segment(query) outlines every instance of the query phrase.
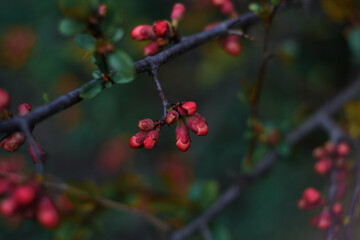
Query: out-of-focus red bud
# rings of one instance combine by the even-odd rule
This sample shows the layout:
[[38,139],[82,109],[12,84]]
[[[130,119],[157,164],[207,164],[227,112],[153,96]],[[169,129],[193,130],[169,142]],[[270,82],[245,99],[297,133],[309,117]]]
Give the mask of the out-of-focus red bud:
[[336,153],[336,146],[331,142],[326,142],[324,146],[324,148],[328,154],[332,154]]
[[234,56],[238,56],[241,52],[242,48],[241,44],[241,40],[239,36],[233,35],[226,35],[228,36],[221,37],[220,40],[220,44],[222,47],[229,55]]
[[208,134],[208,126],[205,120],[200,114],[196,113],[195,114],[187,118],[186,117],[186,121],[187,127],[197,135],[200,136],[204,136]]
[[224,5],[225,3],[229,1],[230,0],[212,0],[212,4],[216,7],[220,7]]
[[349,145],[347,143],[343,142],[342,142],[338,144],[337,149],[337,153],[341,156],[345,156],[349,154]]
[[14,215],[15,214],[18,207],[16,202],[13,197],[10,196],[2,200],[2,202],[0,204],[0,213],[5,216],[8,217],[10,217]]
[[154,31],[156,36],[158,37],[165,38],[169,37],[171,32],[170,27],[170,25],[168,21],[164,20],[157,20],[153,25],[153,31]]
[[182,120],[178,120],[177,122],[177,126],[175,130],[176,142],[176,146],[177,146],[179,150],[184,152],[188,150],[190,146],[191,141],[189,136],[188,129],[185,125]]
[[131,33],[131,37],[135,40],[139,41],[148,40],[153,40],[156,38],[155,34],[151,25],[139,25],[133,29]]
[[3,89],[0,88],[0,110],[3,110],[8,108],[10,104],[10,96],[8,92]]
[[223,5],[221,7],[221,12],[225,15],[232,15],[230,14],[234,13],[234,7],[233,3],[229,0],[227,1],[225,1]]
[[25,142],[25,137],[23,133],[19,132],[16,132],[2,141],[1,140],[0,147],[3,149],[9,152],[14,152],[18,150],[21,145]]
[[19,116],[23,116],[29,113],[32,109],[30,105],[26,103],[22,103],[24,104],[20,104],[18,107],[18,114]]
[[146,56],[152,56],[158,53],[160,50],[156,42],[151,42],[151,43],[144,47],[143,51],[143,55]]
[[324,148],[322,147],[318,147],[314,149],[313,152],[313,157],[316,159],[320,159],[325,157],[326,156],[326,152]]
[[14,189],[13,196],[14,199],[18,205],[23,206],[29,205],[34,202],[34,201],[36,198],[39,191],[38,187],[34,184],[33,183],[29,183],[29,184],[18,186]]
[[0,178],[0,196],[6,194],[11,190],[12,186],[11,182],[8,179],[4,178]]
[[331,224],[331,218],[330,214],[328,210],[325,210],[319,214],[319,216],[317,224],[317,228],[321,230],[325,230],[329,228]]
[[177,111],[173,110],[169,112],[168,112],[166,116],[166,122],[171,125],[172,124],[173,124],[177,121],[179,117],[179,113]]
[[135,148],[139,148],[143,146],[143,143],[147,134],[147,132],[141,131],[137,133],[133,136],[131,138],[129,143],[130,147]]
[[341,203],[337,202],[333,205],[332,210],[335,216],[340,217],[341,217],[341,216],[343,213],[343,209]]
[[184,5],[180,3],[176,3],[173,7],[172,13],[171,14],[171,18],[173,22],[176,22],[182,19],[186,9]]
[[107,5],[105,4],[101,4],[100,6],[99,4],[98,11],[98,15],[101,17],[105,17],[107,12]]
[[183,102],[181,106],[182,110],[186,113],[186,116],[190,116],[195,114],[197,107],[195,102],[189,101],[187,102]]
[[306,210],[308,209],[308,205],[306,200],[304,198],[300,198],[297,203],[298,208],[301,210]]
[[143,119],[138,122],[138,129],[141,131],[148,131],[152,130],[155,126],[155,124],[153,120],[148,118],[144,119]]
[[55,205],[58,210],[61,214],[62,215],[66,215],[70,214],[73,210],[74,209],[74,205],[71,201],[66,195],[62,194],[58,196],[57,197],[55,200]]
[[40,224],[47,228],[56,228],[59,222],[59,215],[53,203],[49,197],[47,196],[42,196],[38,203],[36,215],[38,220]]
[[343,182],[339,182],[337,188],[337,190],[336,199],[340,199],[345,195],[346,189],[345,183],[342,181]]
[[149,132],[147,133],[149,134],[147,134],[143,144],[144,144],[144,148],[149,150],[153,148],[155,146],[159,139],[159,134],[158,130],[153,130]]
[[314,188],[310,187],[306,189],[305,190],[303,194],[304,199],[309,203],[313,205],[318,203],[322,201],[322,199],[321,194]]
[[[39,153],[41,160],[46,160],[48,156],[47,155],[40,144],[36,142],[37,148],[38,146]],[[36,155],[35,148],[34,150],[32,146],[30,143],[28,150],[31,157],[33,161],[33,163],[37,164],[36,163],[37,161],[37,157]]]
[[324,175],[328,173],[330,170],[332,166],[332,162],[331,160],[327,158],[322,158],[324,159],[321,159],[315,164],[314,169],[316,173],[320,175]]

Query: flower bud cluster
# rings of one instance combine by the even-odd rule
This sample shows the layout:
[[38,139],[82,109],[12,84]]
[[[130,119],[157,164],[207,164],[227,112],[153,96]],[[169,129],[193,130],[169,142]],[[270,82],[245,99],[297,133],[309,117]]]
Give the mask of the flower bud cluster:
[[0,165],[0,170],[2,174],[0,178],[0,214],[8,218],[15,218],[20,219],[24,218],[35,219],[43,226],[47,228],[54,228],[58,225],[60,218],[58,211],[49,196],[45,192],[41,185],[35,179],[25,179],[16,173],[18,171],[22,169],[23,165],[18,162],[3,160]]
[[[336,197],[337,200],[341,199],[345,193],[345,178],[347,174],[346,163],[346,158],[348,157],[350,150],[349,146],[346,142],[342,142],[335,144],[328,142],[321,146],[313,150],[313,156],[317,161],[315,164],[314,169],[316,173],[323,176],[327,176],[334,169],[337,173],[336,184],[337,188]],[[330,204],[325,202],[324,199],[318,190],[312,187],[308,187],[304,192],[302,197],[298,201],[298,207],[302,210],[311,210],[317,207],[322,207],[323,209],[320,213],[311,218],[310,223],[313,226],[321,230],[325,230],[329,228],[334,220],[334,224],[341,221],[341,217],[343,213],[343,209],[341,203],[337,202],[330,206]],[[332,214],[336,219],[332,219]]]
[[156,54],[160,51],[162,47],[166,46],[169,42],[178,38],[178,32],[177,30],[178,22],[182,19],[185,12],[185,6],[180,3],[176,3],[173,8],[171,15],[171,23],[167,20],[158,20],[152,25],[139,25],[134,28],[131,33],[131,37],[135,40],[140,41],[151,41],[151,43],[144,47],[143,52],[144,56],[152,56]]
[[238,15],[234,7],[234,5],[232,1],[230,0],[212,0],[212,3],[215,7],[219,8],[222,13],[223,14],[228,16],[232,18],[236,17]]
[[130,147],[135,148],[139,148],[143,147],[147,149],[151,149],[155,146],[159,139],[159,133],[162,127],[166,123],[170,125],[177,123],[177,126],[175,130],[175,135],[176,145],[178,149],[184,152],[187,151],[190,146],[190,142],[189,129],[197,136],[204,136],[208,134],[208,126],[205,120],[201,115],[196,112],[197,108],[195,102],[188,101],[175,104],[167,110],[168,112],[164,120],[154,121],[148,118],[139,121],[138,126],[140,132],[136,133],[130,140]]

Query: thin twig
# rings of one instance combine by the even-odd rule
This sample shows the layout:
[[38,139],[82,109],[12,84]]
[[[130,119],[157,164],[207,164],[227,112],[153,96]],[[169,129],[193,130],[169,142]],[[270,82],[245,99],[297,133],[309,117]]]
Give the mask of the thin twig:
[[200,228],[200,230],[204,240],[213,240],[213,238],[210,230],[207,224],[205,223],[203,223]]
[[161,86],[160,82],[158,78],[158,68],[155,66],[153,66],[151,73],[152,73],[157,89],[157,90],[162,101],[163,109],[163,118],[165,118],[167,113],[167,109],[169,105],[167,98],[166,98]]

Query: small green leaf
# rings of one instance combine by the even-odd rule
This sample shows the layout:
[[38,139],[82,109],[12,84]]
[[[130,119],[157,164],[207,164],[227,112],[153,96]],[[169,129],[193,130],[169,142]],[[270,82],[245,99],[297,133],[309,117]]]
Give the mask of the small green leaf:
[[101,55],[97,53],[96,53],[92,56],[92,60],[93,64],[97,65],[97,66],[103,74],[109,73],[108,72],[108,70],[106,65],[103,60]]
[[59,32],[64,35],[68,36],[72,36],[77,34],[80,33],[85,30],[86,27],[85,24],[72,19],[70,19],[64,18],[66,19],[62,19],[59,24]]
[[124,34],[124,30],[121,28],[117,28],[119,29],[116,29],[111,39],[112,42],[117,42],[121,40],[123,38]]
[[49,97],[48,93],[43,93],[42,98],[43,96],[43,100],[47,103],[50,103],[51,101],[50,97]]
[[276,6],[278,6],[281,2],[283,0],[271,0],[271,5]]
[[128,83],[132,81],[134,78],[135,73],[132,60],[128,54],[122,51],[118,51],[114,53],[109,55],[108,56],[108,61],[110,68],[116,71],[112,76],[112,80],[116,83],[120,84],[124,83]]
[[75,40],[78,45],[82,48],[89,51],[94,51],[96,48],[97,43],[97,39],[92,36],[88,34],[80,34],[76,36]]
[[102,84],[103,83],[102,80],[97,80],[86,84],[86,85],[83,86],[80,93],[80,97],[84,99],[89,99],[93,98],[98,95],[101,91],[103,87]]
[[110,82],[106,82],[105,84],[105,88],[111,88],[112,87],[112,83]]
[[259,4],[255,3],[250,3],[249,8],[249,10],[254,12],[254,13],[258,15],[258,14],[262,12],[262,8]]
[[360,63],[360,27],[357,27],[353,29],[349,35],[348,39],[348,43],[351,51],[354,57],[356,62],[359,63]]
[[104,74],[100,71],[99,70],[95,70],[94,72],[93,70],[92,76],[96,79],[101,79],[102,78]]

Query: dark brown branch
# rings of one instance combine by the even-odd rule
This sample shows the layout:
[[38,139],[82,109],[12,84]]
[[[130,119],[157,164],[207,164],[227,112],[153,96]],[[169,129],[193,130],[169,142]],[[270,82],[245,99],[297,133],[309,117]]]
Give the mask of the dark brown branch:
[[[276,161],[279,155],[275,150],[267,154],[254,168],[250,174],[242,174],[235,183],[231,186],[219,197],[215,203],[211,206],[202,214],[192,222],[180,229],[172,233],[170,237],[171,240],[182,240],[198,231],[204,222],[206,223],[210,221],[226,207],[239,197],[239,196],[252,180],[260,178],[268,171],[269,171]],[[344,89],[336,96],[312,115],[303,123],[288,134],[285,139],[285,142],[290,146],[295,144],[316,128],[323,126],[322,122],[325,117],[329,117],[337,111],[347,102],[356,96],[360,91],[360,75],[358,75],[354,82]]]
[[157,89],[157,90],[162,101],[163,109],[163,118],[166,118],[167,110],[167,109],[169,105],[167,98],[166,98],[161,86],[160,82],[158,78],[158,71],[157,67],[154,66],[151,73],[152,73]]
[[[209,30],[183,38],[179,43],[167,49],[156,55],[147,57],[144,59],[134,63],[134,66],[137,73],[150,72],[152,71],[153,66],[159,67],[171,60],[194,48],[211,40],[219,36],[226,34],[229,29],[237,27],[244,27],[255,23],[260,19],[252,13],[247,13],[237,18],[225,21],[224,22]],[[79,96],[81,89],[80,87],[54,100],[50,103],[35,110],[23,117],[16,117],[10,120],[0,122],[0,133],[6,133],[20,131],[21,129],[20,125],[21,119],[25,120],[31,127],[48,118],[76,104],[82,100]]]

